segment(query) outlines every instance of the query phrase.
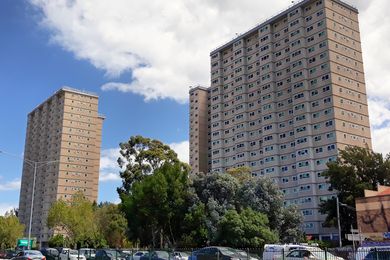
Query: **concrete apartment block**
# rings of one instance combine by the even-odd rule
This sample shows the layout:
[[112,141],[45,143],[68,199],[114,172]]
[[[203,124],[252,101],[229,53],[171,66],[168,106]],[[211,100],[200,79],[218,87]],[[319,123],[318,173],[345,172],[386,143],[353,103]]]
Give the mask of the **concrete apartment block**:
[[[32,224],[32,236],[44,245],[53,233],[47,227],[46,223],[49,210],[53,202],[59,199],[69,200],[73,194],[79,191],[83,192],[87,198],[93,201],[97,201],[102,127],[104,117],[98,114],[98,95],[68,88],[62,88],[32,111],[28,116],[25,146],[24,159],[41,162],[52,161],[58,161],[50,164],[39,163],[36,176],[36,180]],[[26,236],[29,227],[34,167],[24,162],[19,207],[19,219],[26,227]]]
[[[329,186],[321,175],[322,171],[326,169],[326,163],[337,158],[338,150],[351,145],[371,148],[371,139],[358,19],[358,9],[338,0],[304,0],[211,52],[211,87],[190,89],[190,163],[194,172],[201,171],[198,162],[208,160],[207,172],[223,172],[232,167],[249,166],[252,170],[252,176],[268,176],[273,178],[285,195],[285,205],[297,204],[304,216],[304,231],[315,238],[324,239],[337,239],[337,230],[322,226],[325,216],[318,211],[321,202],[334,196],[334,192],[328,190]],[[207,134],[199,135],[199,123],[207,121],[203,118],[196,121],[194,117],[198,112],[208,110],[208,123]],[[208,97],[208,102],[195,102],[194,94],[201,92]],[[199,140],[200,136],[209,138],[208,147],[204,147],[205,141]]]

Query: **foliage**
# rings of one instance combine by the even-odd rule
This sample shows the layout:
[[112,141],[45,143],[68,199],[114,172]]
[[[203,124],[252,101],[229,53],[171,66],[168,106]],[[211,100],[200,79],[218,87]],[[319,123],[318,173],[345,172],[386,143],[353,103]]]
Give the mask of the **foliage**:
[[100,232],[101,232],[109,247],[114,248],[123,248],[127,242],[126,239],[127,233],[127,221],[123,213],[119,209],[117,205],[110,203],[101,203],[96,209],[95,216],[96,214],[96,221]]
[[49,247],[67,247],[67,239],[61,234],[57,234],[55,235],[49,239],[48,244],[49,242]]
[[16,247],[16,245],[17,239],[23,236],[24,227],[25,226],[20,223],[18,218],[12,213],[14,212],[10,212],[4,216],[0,216],[0,248],[12,248]]
[[283,195],[276,185],[269,178],[250,178],[250,168],[242,167],[229,170],[227,174],[218,173],[206,174],[202,173],[188,177],[188,168],[177,159],[177,155],[170,148],[159,141],[139,136],[129,138],[128,142],[121,145],[121,154],[123,158],[118,159],[119,166],[126,169],[121,172],[122,182],[122,187],[118,188],[121,200],[120,209],[124,213],[128,223],[128,236],[131,241],[139,242],[141,246],[155,245],[160,241],[160,246],[164,246],[163,241],[170,246],[193,247],[199,247],[208,244],[221,244],[238,247],[261,246],[265,243],[277,242],[279,238],[285,242],[300,241],[302,237],[301,227],[302,217],[296,207],[283,208]]
[[209,240],[208,230],[206,225],[207,219],[206,214],[207,214],[205,206],[202,202],[199,202],[190,207],[184,218],[184,222],[183,231],[180,243],[180,247],[197,247],[200,245],[206,245]]
[[304,234],[301,228],[302,223],[303,221],[303,217],[301,213],[299,211],[297,206],[295,205],[291,205],[282,209],[282,219],[280,227],[279,225],[279,230],[280,242],[284,243],[288,243],[295,242],[295,243],[302,242],[305,240]]
[[239,167],[231,168],[226,171],[227,174],[229,174],[235,178],[241,183],[244,183],[248,181],[252,178],[251,175],[251,171],[250,167],[246,166],[242,166],[244,167]]
[[267,214],[268,218],[270,221],[269,225],[272,229],[279,230],[282,220],[283,198],[283,194],[274,182],[270,178],[262,177],[258,177],[260,178],[255,178],[251,181],[243,184],[238,192],[238,204],[245,208],[249,207],[256,211],[261,212]]
[[131,239],[140,241],[142,245],[147,245],[151,242],[155,247],[158,239],[164,238],[167,243],[171,244],[175,244],[177,239],[181,234],[180,230],[182,226],[184,214],[187,208],[186,204],[188,196],[188,171],[184,169],[180,163],[170,164],[166,163],[161,167],[155,170],[153,175],[145,176],[142,181],[136,182],[132,187],[132,191],[129,195],[122,194],[122,203],[121,207],[125,214],[129,224],[129,233]]
[[[131,187],[134,183],[142,180],[145,176],[149,175],[162,166],[164,163],[175,164],[179,163],[176,153],[168,146],[157,140],[152,139],[139,136],[132,136],[126,143],[120,143],[120,151],[121,157],[117,159],[119,166],[124,170],[119,173],[122,179],[122,187],[118,188],[117,190],[119,194],[127,194],[131,191]],[[183,168],[188,166],[182,163]]]
[[206,225],[208,232],[208,240],[212,242],[214,241],[217,231],[219,222],[225,213],[229,210],[235,209],[236,200],[236,194],[239,187],[239,183],[237,179],[227,174],[214,173],[212,174],[201,174],[194,177],[192,185],[195,192],[196,199],[194,200],[201,202],[205,206],[206,220],[205,226]]
[[278,241],[278,237],[268,226],[268,219],[266,215],[255,211],[249,208],[247,208],[239,213],[235,210],[228,210],[219,223],[216,240],[217,244],[235,247],[257,247],[262,248],[265,243],[273,243]]
[[95,217],[94,209],[92,203],[87,199],[86,199],[82,193],[75,193],[70,201],[66,202],[62,200],[56,201],[49,210],[48,219],[48,227],[65,233],[71,245],[83,247],[101,247],[105,245],[105,242],[100,232],[99,232]]
[[[346,147],[345,150],[341,150],[336,161],[327,164],[328,168],[323,174],[328,180],[331,190],[337,190],[339,201],[351,207],[355,207],[355,199],[359,197],[364,197],[364,189],[376,190],[378,184],[383,185],[390,185],[390,162],[389,157],[383,158],[382,154],[374,152],[366,148],[354,147]],[[330,226],[336,226],[337,222],[336,199],[334,198],[324,202],[320,205],[322,213],[327,213],[326,223]],[[351,225],[356,226],[356,216],[354,211],[342,206],[340,208],[341,228],[343,233],[349,232]]]

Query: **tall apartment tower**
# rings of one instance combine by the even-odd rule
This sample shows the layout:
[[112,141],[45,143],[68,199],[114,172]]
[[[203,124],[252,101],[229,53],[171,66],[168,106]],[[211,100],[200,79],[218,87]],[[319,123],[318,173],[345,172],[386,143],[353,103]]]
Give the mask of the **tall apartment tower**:
[[28,118],[24,156],[25,161],[23,168],[19,207],[19,220],[27,227],[25,232],[27,236],[29,226],[32,194],[33,194],[34,164],[26,162],[27,160],[37,162],[36,173],[31,231],[32,237],[36,237],[39,242],[45,245],[52,233],[47,226],[47,216],[52,203],[59,199],[68,200],[77,192],[82,191],[92,202],[97,200],[98,190],[99,170],[102,126],[104,117],[98,114],[98,95],[68,88],[62,88],[28,114]]
[[[338,239],[336,230],[322,226],[326,216],[319,213],[319,203],[334,196],[321,173],[326,169],[326,163],[337,159],[338,150],[350,145],[371,148],[371,139],[358,19],[358,9],[338,0],[304,0],[211,52],[211,86],[207,89],[191,89],[190,94],[191,148],[190,152],[191,162],[194,171],[200,169],[198,162],[208,160],[208,172],[223,172],[232,167],[250,166],[253,176],[268,176],[273,178],[285,195],[285,205],[297,204],[304,216],[304,231],[315,238],[324,239]],[[199,135],[201,121],[195,121],[194,114],[208,108],[208,134]],[[196,136],[209,136],[210,140],[206,149],[201,141]],[[194,96],[197,94],[208,95],[208,102],[199,102]]]

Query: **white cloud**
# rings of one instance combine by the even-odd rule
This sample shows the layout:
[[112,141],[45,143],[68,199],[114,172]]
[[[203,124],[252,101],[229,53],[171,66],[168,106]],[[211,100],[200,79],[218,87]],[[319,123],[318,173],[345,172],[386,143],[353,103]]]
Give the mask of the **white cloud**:
[[[96,67],[106,72],[110,80],[101,89],[136,93],[144,96],[146,100],[164,98],[170,98],[180,102],[187,101],[188,85],[209,85],[209,54],[212,49],[234,37],[238,33],[242,33],[258,23],[287,7],[287,2],[283,0],[263,1],[241,0],[239,4],[234,0],[186,0],[151,0],[147,1],[125,0],[112,1],[108,0],[95,1],[91,0],[30,0],[43,14],[41,24],[51,30],[51,41],[74,54],[76,58],[87,60]],[[389,116],[387,106],[385,111],[380,111],[380,106],[390,104],[389,81],[390,53],[385,48],[390,45],[390,25],[388,13],[390,1],[386,0],[364,1],[352,0],[348,2],[359,7],[362,46],[365,65],[367,91],[370,97],[371,117],[374,149],[390,151],[382,144],[386,143],[387,136],[382,134],[390,128],[386,122]],[[125,72],[132,72],[127,82],[119,82],[117,76]]]
[[120,149],[118,148],[113,148],[109,149],[105,149],[101,151],[100,168],[100,170],[111,169],[116,169],[116,168],[120,169],[118,165],[117,160],[120,155]]
[[[171,98],[180,102],[186,102],[188,94],[188,86],[200,84],[209,85],[209,54],[212,49],[234,37],[236,33],[241,33],[285,6],[286,2],[281,0],[275,1],[263,1],[241,0],[239,6],[235,0],[214,1],[202,0],[169,0],[151,0],[147,1],[125,0],[109,1],[77,0],[71,1],[29,0],[43,12],[42,25],[52,30],[51,41],[71,52],[79,59],[89,60],[96,68],[104,70],[114,80],[102,86],[103,90],[112,90],[129,91],[142,95],[147,99]],[[125,82],[116,82],[115,77],[124,72],[131,72],[132,78]]]
[[21,185],[21,183],[20,179],[15,179],[15,180],[2,183],[0,183],[0,192],[3,191],[19,190]]
[[117,160],[120,155],[119,150],[121,149],[117,148],[112,148],[110,149],[105,149],[101,151],[100,166],[100,174],[99,181],[101,182],[120,181],[121,179],[119,175],[120,168],[118,165]]
[[4,216],[4,215],[6,212],[11,210],[15,208],[18,208],[18,205],[14,204],[6,203],[0,203],[0,216]]
[[177,143],[172,143],[168,145],[178,154],[178,157],[182,162],[189,163],[189,141],[184,141]]
[[101,172],[100,175],[99,181],[103,182],[112,181],[120,181],[121,179],[119,175],[119,173],[105,172]]

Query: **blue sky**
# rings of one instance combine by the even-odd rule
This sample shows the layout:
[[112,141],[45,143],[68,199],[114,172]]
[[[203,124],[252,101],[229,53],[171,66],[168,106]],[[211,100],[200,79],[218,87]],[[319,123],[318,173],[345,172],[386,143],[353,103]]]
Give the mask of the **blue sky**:
[[[188,105],[165,99],[145,102],[143,97],[139,95],[114,91],[102,91],[99,87],[108,81],[105,71],[96,68],[87,61],[76,59],[72,53],[66,51],[60,46],[50,43],[49,31],[38,26],[39,17],[36,11],[24,1],[2,0],[0,4],[0,32],[4,36],[0,42],[0,118],[3,123],[0,127],[0,149],[15,154],[22,156],[24,144],[27,113],[57,90],[64,85],[95,92],[100,96],[99,110],[106,116],[103,129],[102,150],[118,147],[119,142],[128,140],[129,136],[138,134],[159,139],[167,143],[179,143],[188,139]],[[21,177],[22,162],[18,159],[0,154],[0,206],[18,205],[19,193],[18,184]],[[117,197],[115,189],[121,182],[110,179],[99,183],[99,200],[115,201]],[[119,79],[129,77],[129,73],[124,73]]]
[[[209,55],[210,51],[287,7],[292,1],[281,0],[265,1],[241,0],[239,6],[236,0],[213,1],[205,0],[150,0],[146,1],[132,0],[0,0],[0,120],[0,149],[22,156],[24,144],[27,113],[61,87],[68,86],[97,93],[100,97],[99,111],[106,116],[103,133],[99,196],[99,201],[117,201],[116,187],[120,184],[116,163],[118,142],[125,141],[132,135],[138,134],[159,139],[173,146],[183,161],[188,160],[188,107],[187,100],[188,86],[198,84],[207,86],[209,82]],[[390,44],[390,25],[387,21],[390,1],[384,0],[366,1],[350,0],[360,10],[360,25],[374,150],[383,153],[389,153],[390,119],[390,93],[388,89],[390,60],[390,52],[384,51]],[[22,162],[18,159],[0,154],[0,216],[5,210],[18,205]]]

